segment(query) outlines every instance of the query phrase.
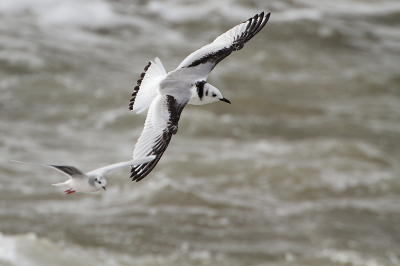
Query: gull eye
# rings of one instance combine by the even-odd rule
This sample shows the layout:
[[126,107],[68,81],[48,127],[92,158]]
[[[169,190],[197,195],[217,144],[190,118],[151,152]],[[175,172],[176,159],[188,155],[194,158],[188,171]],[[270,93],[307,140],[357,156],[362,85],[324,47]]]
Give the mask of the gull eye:
[[97,178],[95,178],[95,181],[97,181]]
[[212,97],[216,97],[217,95],[214,93],[212,93]]
[[100,184],[101,184],[101,181],[97,182]]

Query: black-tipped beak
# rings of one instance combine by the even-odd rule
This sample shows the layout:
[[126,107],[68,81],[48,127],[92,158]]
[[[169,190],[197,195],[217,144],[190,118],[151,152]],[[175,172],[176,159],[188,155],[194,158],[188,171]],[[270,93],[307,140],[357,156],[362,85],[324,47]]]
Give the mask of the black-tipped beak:
[[106,191],[106,187],[104,186],[101,187]]
[[228,99],[224,98],[220,98],[219,100],[227,103],[231,104],[231,103]]

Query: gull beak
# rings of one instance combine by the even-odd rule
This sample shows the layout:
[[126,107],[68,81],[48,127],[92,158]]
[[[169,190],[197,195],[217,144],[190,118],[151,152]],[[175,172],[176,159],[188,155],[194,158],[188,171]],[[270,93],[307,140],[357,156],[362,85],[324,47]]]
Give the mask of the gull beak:
[[101,187],[106,191],[106,187],[104,186]]
[[224,98],[220,98],[219,100],[227,103],[231,104],[231,103],[228,99]]

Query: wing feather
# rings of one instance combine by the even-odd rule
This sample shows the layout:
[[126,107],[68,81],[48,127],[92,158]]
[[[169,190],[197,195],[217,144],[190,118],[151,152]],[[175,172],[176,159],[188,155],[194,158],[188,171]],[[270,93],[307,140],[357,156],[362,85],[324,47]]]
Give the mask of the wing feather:
[[117,163],[99,168],[86,173],[87,176],[102,176],[107,173],[115,169],[121,168],[123,167],[136,165],[149,162],[155,158],[155,156],[150,156],[148,157],[140,158],[140,159],[123,162]]
[[57,170],[70,177],[70,178],[74,176],[79,176],[84,175],[81,171],[76,168],[72,166],[60,165],[39,164],[38,163],[24,162],[20,161],[12,160],[14,162],[28,164],[42,166],[49,167]]
[[130,100],[129,109],[132,110],[137,110],[137,113],[140,113],[147,109],[153,100],[157,95],[157,91],[159,87],[160,82],[166,77],[167,73],[159,58],[155,58],[154,62],[150,61],[144,69],[145,72],[142,73],[132,94],[132,99]]
[[215,39],[212,43],[208,44],[197,50],[184,59],[178,67],[177,70],[181,68],[188,68],[195,67],[199,74],[206,78],[213,68],[222,60],[234,51],[237,51],[243,48],[244,44],[254,37],[266,24],[270,16],[269,12],[265,17],[263,12],[258,14],[244,22],[229,30]]
[[131,168],[131,175],[132,181],[139,181],[146,177],[157,164],[160,159],[167,148],[173,135],[177,133],[180,116],[184,107],[189,100],[189,98],[180,103],[172,95],[157,95],[150,106],[142,133],[135,146],[132,159],[137,159],[142,157],[154,155],[156,156],[154,160]]
[[79,170],[76,168],[72,166],[58,165],[46,165],[60,171],[72,177],[72,176],[79,175],[83,175],[83,173]]

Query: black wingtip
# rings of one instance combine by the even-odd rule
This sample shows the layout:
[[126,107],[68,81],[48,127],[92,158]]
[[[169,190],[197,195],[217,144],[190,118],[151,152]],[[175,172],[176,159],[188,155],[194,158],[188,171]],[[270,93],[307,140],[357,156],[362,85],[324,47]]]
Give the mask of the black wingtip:
[[265,17],[264,20],[262,28],[266,23],[267,23],[270,17],[270,14],[272,13],[268,13]]
[[154,168],[157,164],[164,152],[163,150],[159,155],[157,155],[155,159],[152,161],[148,163],[145,163],[141,165],[136,166],[131,168],[131,173],[130,177],[132,181],[134,181],[138,182],[145,178]]
[[258,32],[262,30],[263,28],[267,23],[270,17],[270,13],[268,13],[264,18],[264,11],[257,15],[259,19],[259,20],[255,27],[251,37],[255,36]]
[[149,68],[151,66],[151,62],[148,62],[144,69],[145,72],[141,73],[140,78],[141,79],[137,80],[137,85],[134,89],[133,93],[132,94],[133,98],[130,100],[129,109],[130,110],[132,111],[133,110],[133,106],[138,92],[139,92],[142,81],[144,78],[146,74],[146,72]]
[[237,51],[243,48],[244,44],[254,37],[259,31],[261,31],[268,21],[270,17],[270,13],[268,13],[265,17],[264,15],[264,11],[259,14],[257,14],[254,16],[250,18],[245,22],[243,23],[247,23],[246,29],[243,31],[241,35],[237,36],[232,46],[233,51]]

